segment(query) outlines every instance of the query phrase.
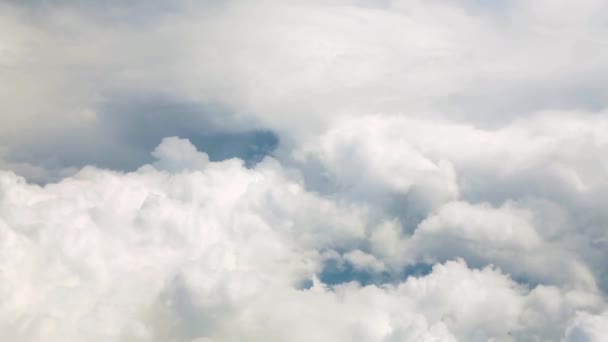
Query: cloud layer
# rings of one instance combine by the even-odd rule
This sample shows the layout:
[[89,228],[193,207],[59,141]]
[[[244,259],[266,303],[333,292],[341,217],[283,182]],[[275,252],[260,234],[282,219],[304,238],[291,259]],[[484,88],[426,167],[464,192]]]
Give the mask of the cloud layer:
[[[456,201],[447,203],[422,221],[411,236],[404,235],[395,219],[375,220],[372,207],[307,191],[299,174],[269,157],[250,170],[238,158],[215,163],[184,139],[166,138],[153,153],[157,161],[129,174],[89,167],[60,182],[42,187],[29,184],[11,172],[2,172],[1,178],[2,308],[3,338],[22,341],[54,340],[191,341],[260,340],[457,341],[558,339],[563,335],[576,342],[584,336],[604,336],[602,311],[607,308],[601,291],[597,289],[594,274],[578,254],[560,246],[561,241],[544,240],[529,211],[508,203],[500,207]],[[335,260],[366,272],[398,274],[406,263],[435,263],[429,274],[362,286],[353,281],[329,286],[320,277],[329,260]],[[522,276],[526,283],[516,283],[512,275]]]
[[25,341],[221,342],[226,341],[603,341],[608,339],[608,215],[604,207],[608,199],[608,95],[607,10],[605,1],[396,1],[182,1],[82,2],[8,1],[0,5],[0,80],[9,86],[0,88],[0,340]]

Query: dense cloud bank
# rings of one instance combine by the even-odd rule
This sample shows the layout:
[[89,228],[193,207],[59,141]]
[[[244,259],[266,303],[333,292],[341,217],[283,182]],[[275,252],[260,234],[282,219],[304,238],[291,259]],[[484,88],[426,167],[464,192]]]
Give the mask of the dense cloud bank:
[[[542,204],[510,200],[498,206],[442,197],[443,203],[434,202],[425,219],[408,236],[399,221],[356,198],[325,196],[307,191],[298,172],[269,157],[249,170],[238,158],[215,163],[186,140],[167,137],[152,154],[158,161],[129,174],[89,167],[60,182],[42,187],[30,184],[9,171],[0,175],[1,307],[2,339],[21,341],[119,341],[216,341],[239,340],[281,341],[340,340],[375,341],[436,341],[537,340],[599,341],[606,336],[606,303],[596,281],[606,277],[600,261],[606,259],[606,249],[581,240],[590,239],[594,233],[566,224],[559,235],[546,230],[544,216],[560,208],[558,203]],[[405,266],[425,262],[434,265],[428,274],[362,286],[355,281],[328,286],[319,278],[329,260],[372,274],[398,274]],[[426,184],[426,177],[410,177],[411,184]],[[427,172],[427,178],[444,175]],[[527,281],[515,282],[514,275]]]
[[0,82],[11,87],[0,87],[0,341],[41,341],[204,342],[243,341],[529,341],[600,342],[608,340],[608,103],[608,4],[604,1],[471,1],[176,1],[56,1],[7,1],[0,4]]

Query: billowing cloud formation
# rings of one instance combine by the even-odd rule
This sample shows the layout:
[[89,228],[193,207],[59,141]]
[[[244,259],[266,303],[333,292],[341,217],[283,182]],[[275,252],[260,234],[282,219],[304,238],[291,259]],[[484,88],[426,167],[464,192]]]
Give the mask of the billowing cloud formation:
[[[158,161],[129,174],[88,167],[58,183],[43,187],[28,184],[10,171],[1,174],[0,226],[2,249],[1,310],[3,339],[24,341],[57,340],[188,341],[273,340],[441,341],[474,340],[558,339],[562,335],[575,340],[580,336],[603,336],[601,311],[606,308],[602,293],[593,286],[593,275],[584,264],[576,263],[577,255],[553,247],[537,233],[529,213],[508,205],[499,208],[455,202],[444,205],[420,224],[413,236],[386,236],[388,230],[397,228],[394,221],[374,221],[371,207],[327,198],[306,190],[298,174],[269,158],[249,170],[237,159],[211,163],[186,140],[166,138],[153,153]],[[429,274],[363,287],[354,282],[329,286],[320,279],[326,261],[336,257],[370,272],[398,272],[402,264],[419,256],[423,262],[432,256],[439,259]],[[538,285],[519,285],[504,270],[526,273]],[[473,269],[460,256],[499,265],[501,269],[491,266]]]
[[10,87],[0,87],[0,341],[222,342],[227,341],[608,341],[608,215],[604,207],[608,200],[608,86],[607,3],[599,0],[401,1],[346,0],[326,1],[113,1],[6,1],[0,5],[0,81]]

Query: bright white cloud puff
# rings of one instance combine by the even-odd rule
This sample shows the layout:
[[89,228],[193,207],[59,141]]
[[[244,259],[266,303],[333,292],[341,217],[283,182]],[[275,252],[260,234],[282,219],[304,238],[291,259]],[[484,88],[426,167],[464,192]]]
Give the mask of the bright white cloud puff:
[[0,81],[8,86],[0,89],[0,341],[226,342],[231,341],[344,341],[373,342],[536,341],[599,342],[608,341],[608,149],[608,87],[607,2],[598,0],[558,1],[250,1],[177,1],[116,1],[6,2],[0,5]]

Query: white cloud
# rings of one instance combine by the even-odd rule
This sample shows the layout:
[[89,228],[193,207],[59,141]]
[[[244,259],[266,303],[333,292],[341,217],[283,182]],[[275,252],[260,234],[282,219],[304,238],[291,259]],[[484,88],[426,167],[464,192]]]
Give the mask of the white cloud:
[[399,226],[384,226],[371,234],[375,252],[385,256],[390,264],[401,266],[409,262],[446,260],[460,256],[475,264],[495,263],[514,275],[535,281],[565,283],[594,289],[598,279],[605,285],[605,272],[599,265],[606,254],[603,248],[606,234],[600,227],[589,223],[589,217],[604,223],[602,204],[608,194],[605,179],[608,172],[602,158],[608,151],[608,147],[602,133],[607,123],[605,115],[596,114],[552,112],[536,114],[498,129],[482,129],[463,123],[378,115],[356,118],[345,118],[334,125],[318,139],[311,139],[296,150],[295,157],[303,163],[318,162],[339,186],[338,195],[357,201],[363,201],[383,214],[398,219],[405,229]]
[[418,227],[408,244],[410,253],[420,255],[412,257],[431,261],[448,260],[457,256],[464,257],[476,264],[496,264],[515,276],[523,277],[533,282],[564,284],[587,289],[596,289],[595,278],[590,268],[579,260],[576,254],[570,253],[559,245],[544,241],[537,233],[532,221],[530,213],[507,204],[499,208],[492,208],[487,205],[473,205],[461,202],[453,202],[447,204],[436,213],[426,218]]
[[583,312],[578,312],[572,324],[567,329],[565,342],[590,342],[601,341],[608,338],[608,315],[605,314],[601,315],[593,315]]
[[[0,193],[0,339],[20,341],[385,341],[600,341],[605,338],[608,244],[606,204],[608,197],[607,85],[606,1],[554,1],[268,1],[194,2],[186,0],[166,4],[159,2],[7,2],[0,5],[0,81],[8,86],[0,89]],[[226,149],[220,138],[203,153],[202,133],[227,137],[266,157],[258,164],[236,158],[217,161],[212,150]],[[275,140],[267,150],[239,133],[265,130]],[[145,166],[148,146],[167,136],[151,153],[154,160]]]
[[[388,341],[397,340],[484,341],[491,338],[509,340],[530,335],[548,339],[565,334],[559,327],[578,310],[594,310],[605,306],[593,289],[570,291],[552,286],[529,289],[512,281],[508,276],[495,268],[471,269],[462,261],[449,261],[434,266],[430,274],[389,285],[360,287],[353,282],[329,288],[318,280],[326,250],[351,250],[343,257],[357,267],[375,272],[382,270],[382,253],[368,254],[358,249],[370,233],[383,230],[369,221],[365,208],[330,200],[305,190],[297,174],[283,168],[276,160],[267,159],[253,169],[246,169],[238,159],[210,163],[184,139],[168,138],[154,152],[164,170],[149,165],[129,174],[87,167],[71,178],[41,187],[25,183],[23,179],[7,171],[1,174],[0,226],[1,260],[0,312],[3,338],[24,341],[120,340],[129,341],[190,341],[201,337],[221,342],[237,339],[262,340],[329,340]],[[519,240],[539,239],[526,214],[508,206],[497,209],[454,202],[420,225],[415,234],[424,234],[441,229],[497,246],[501,244],[524,248],[535,247]],[[465,215],[478,223],[466,229],[459,215]],[[547,317],[554,325],[538,325],[531,317]],[[307,290],[299,289],[299,284],[309,278],[314,286]]]
[[187,140],[176,138],[178,137],[170,137],[168,138],[164,138],[161,144],[152,152],[152,155],[159,160],[155,164],[155,166],[160,169],[166,169],[170,171],[181,170],[199,170],[204,168],[209,162],[209,158],[207,154],[197,151],[195,146]]

